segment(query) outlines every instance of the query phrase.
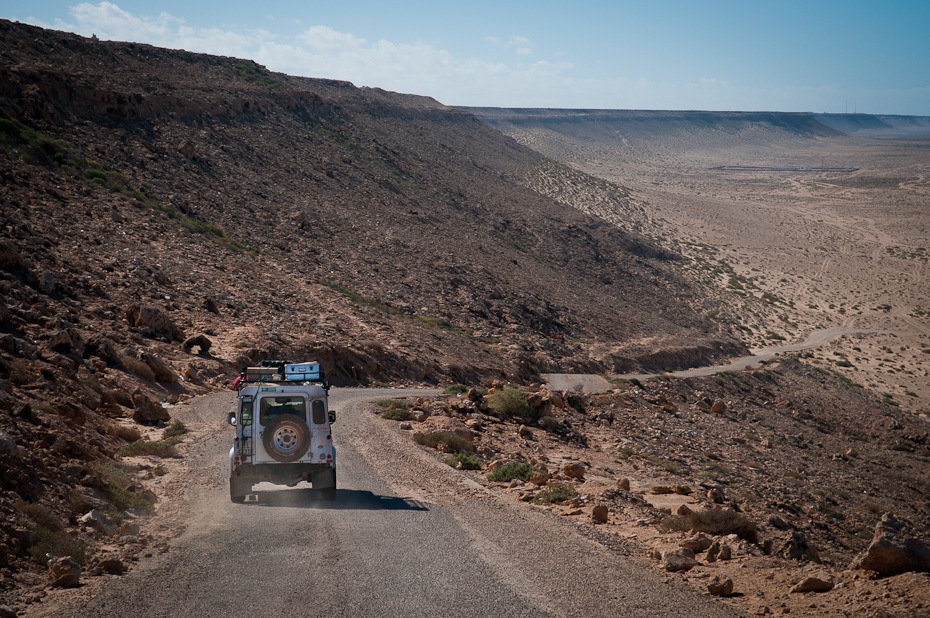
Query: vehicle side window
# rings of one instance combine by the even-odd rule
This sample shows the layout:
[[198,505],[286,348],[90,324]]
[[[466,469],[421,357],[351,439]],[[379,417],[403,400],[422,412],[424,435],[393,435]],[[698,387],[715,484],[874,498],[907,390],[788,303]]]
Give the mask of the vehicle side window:
[[252,424],[253,406],[253,400],[250,398],[243,398],[240,406],[239,423],[244,426]]
[[322,400],[317,399],[312,401],[311,407],[312,413],[312,423],[315,425],[325,425],[327,419],[325,405]]
[[266,425],[268,421],[278,416],[286,414],[290,414],[305,418],[305,406],[304,399],[299,396],[277,396],[273,397],[263,397],[260,402],[260,421],[262,425]]

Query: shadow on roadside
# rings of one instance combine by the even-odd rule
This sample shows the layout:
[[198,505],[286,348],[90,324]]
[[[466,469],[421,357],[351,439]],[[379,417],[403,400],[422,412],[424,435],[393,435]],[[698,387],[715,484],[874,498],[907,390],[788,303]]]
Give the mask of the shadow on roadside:
[[248,504],[255,504],[261,506],[301,508],[310,508],[330,510],[394,510],[427,511],[430,509],[423,503],[414,499],[378,495],[366,490],[338,489],[336,499],[331,501],[324,500],[315,492],[309,489],[296,488],[273,491],[255,491],[250,494]]

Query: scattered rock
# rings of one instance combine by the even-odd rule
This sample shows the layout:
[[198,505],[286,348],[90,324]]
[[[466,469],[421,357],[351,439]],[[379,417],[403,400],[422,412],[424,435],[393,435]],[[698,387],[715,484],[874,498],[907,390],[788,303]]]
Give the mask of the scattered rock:
[[550,479],[549,475],[539,471],[536,471],[530,476],[529,481],[532,484],[539,486],[543,486],[547,484]]
[[173,384],[178,382],[178,376],[172,368],[161,358],[158,355],[150,353],[142,353],[141,358],[152,370],[156,381],[162,383]]
[[177,152],[186,158],[191,160],[195,157],[196,149],[194,143],[189,140],[183,140],[176,148]]
[[147,304],[130,304],[125,311],[129,325],[136,328],[146,336],[154,338],[163,338],[170,343],[176,341],[185,341],[185,336],[183,330],[169,318],[165,312],[157,307]]
[[713,540],[704,533],[699,533],[699,534],[683,541],[679,543],[679,546],[683,548],[689,549],[695,553],[699,553],[709,549],[713,545]]
[[723,561],[727,561],[732,559],[732,548],[727,544],[720,545],[720,549],[717,555],[717,559]]
[[891,513],[886,513],[876,525],[872,540],[868,548],[850,564],[850,568],[874,571],[881,577],[911,572],[930,572],[930,549],[924,541],[917,538],[909,523],[898,519]]
[[706,556],[706,561],[709,563],[713,563],[717,561],[721,548],[719,541],[714,541],[708,549]]
[[0,457],[9,458],[14,456],[17,452],[18,448],[14,440],[5,432],[0,429]]
[[776,551],[777,555],[792,560],[820,562],[819,554],[804,535],[796,531],[792,531],[784,540],[780,547]]
[[119,558],[106,558],[108,559],[101,560],[99,564],[100,569],[105,573],[118,575],[122,575],[126,570],[125,564]]
[[139,536],[141,529],[139,524],[134,522],[125,522],[120,525],[118,532],[120,536]]
[[726,412],[728,408],[726,404],[722,401],[717,400],[713,403],[710,408],[710,412],[716,414],[722,414]]
[[533,439],[533,433],[531,429],[525,425],[521,425],[518,430],[518,434],[521,438],[529,440]]
[[132,397],[133,404],[135,409],[133,413],[132,418],[135,422],[146,425],[150,425],[170,421],[171,417],[167,410],[159,404],[153,401],[141,392],[136,392]]
[[583,479],[586,471],[585,465],[579,462],[566,463],[562,468],[562,474],[568,478],[579,479]]
[[629,478],[620,478],[617,483],[619,489],[626,491],[630,491],[631,486]]
[[790,591],[792,593],[801,593],[812,592],[819,593],[828,592],[834,588],[835,583],[832,577],[827,574],[817,574],[819,575],[805,577],[802,581],[793,586]]
[[212,345],[212,341],[201,333],[200,335],[192,336],[183,341],[182,347],[184,351],[190,353],[194,347],[198,347],[198,354],[201,356],[207,356]]
[[78,523],[86,526],[106,536],[112,536],[116,534],[117,529],[112,521],[111,521],[101,513],[95,509],[87,513],[78,519]]
[[715,487],[708,490],[706,496],[709,501],[716,504],[721,504],[726,501],[726,497],[724,489],[719,487]]
[[672,572],[687,571],[701,564],[695,559],[693,551],[686,549],[682,549],[674,551],[666,552],[663,555],[664,563],[663,568],[667,571]]
[[70,556],[66,556],[53,560],[49,565],[49,581],[52,587],[57,587],[72,588],[80,585],[80,578],[82,570],[79,564],[73,560]]
[[609,509],[607,505],[595,505],[592,511],[592,523],[597,524],[603,524],[608,522],[609,513]]
[[707,590],[712,596],[728,597],[733,594],[734,586],[733,582],[731,578],[722,578],[719,576],[714,576],[713,580],[707,584]]

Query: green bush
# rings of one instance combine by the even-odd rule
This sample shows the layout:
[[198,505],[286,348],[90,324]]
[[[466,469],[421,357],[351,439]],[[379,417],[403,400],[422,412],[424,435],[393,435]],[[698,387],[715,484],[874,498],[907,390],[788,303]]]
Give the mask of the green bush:
[[59,518],[47,507],[41,504],[29,503],[20,503],[16,506],[20,512],[31,520],[30,527],[33,533],[32,542],[28,549],[28,553],[33,560],[42,565],[46,565],[51,558],[69,556],[78,563],[87,565],[87,554],[85,546],[79,540],[72,537],[68,534]]
[[176,449],[177,439],[155,441],[139,440],[131,443],[117,450],[116,455],[121,457],[130,456],[140,456],[144,455],[168,458],[172,458],[181,457]]
[[177,419],[172,421],[170,425],[165,429],[162,435],[163,439],[177,438],[189,432],[189,430],[183,422]]
[[534,418],[536,414],[534,409],[529,405],[525,393],[518,389],[511,387],[506,387],[495,392],[487,398],[488,406],[503,417],[508,418]]
[[379,400],[376,404],[384,410],[380,413],[383,418],[398,421],[407,421],[412,419],[413,415],[409,409],[408,402],[394,399]]
[[443,391],[444,394],[452,394],[454,395],[463,394],[468,391],[468,387],[462,384],[454,384],[446,387]]
[[474,455],[466,455],[461,453],[457,453],[446,458],[445,463],[451,467],[464,470],[480,470],[482,466],[479,460]]
[[93,468],[97,476],[101,481],[114,506],[121,511],[131,509],[150,513],[153,509],[153,499],[150,494],[142,492],[137,484],[133,480],[124,466],[116,462],[110,461],[102,461],[94,463]]
[[533,466],[527,463],[512,461],[502,465],[488,475],[489,481],[502,482],[509,482],[516,478],[527,482],[536,470]]
[[533,502],[539,504],[559,504],[576,497],[577,493],[575,489],[571,484],[565,483],[556,483],[542,491],[534,497]]
[[450,431],[435,431],[427,433],[419,432],[414,433],[413,438],[416,443],[441,450],[445,452],[458,453],[469,452],[473,450],[474,446],[472,440]]
[[382,413],[381,416],[389,420],[400,421],[407,421],[413,419],[413,414],[408,410],[400,408],[389,408]]

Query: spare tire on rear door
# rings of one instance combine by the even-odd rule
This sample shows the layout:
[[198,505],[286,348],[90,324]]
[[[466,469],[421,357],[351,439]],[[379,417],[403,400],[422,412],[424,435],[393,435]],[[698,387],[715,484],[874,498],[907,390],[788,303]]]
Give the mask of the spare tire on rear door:
[[297,416],[289,414],[274,417],[264,428],[262,439],[263,445],[267,453],[275,460],[282,463],[289,463],[297,461],[306,453],[310,445],[310,431],[304,420]]

